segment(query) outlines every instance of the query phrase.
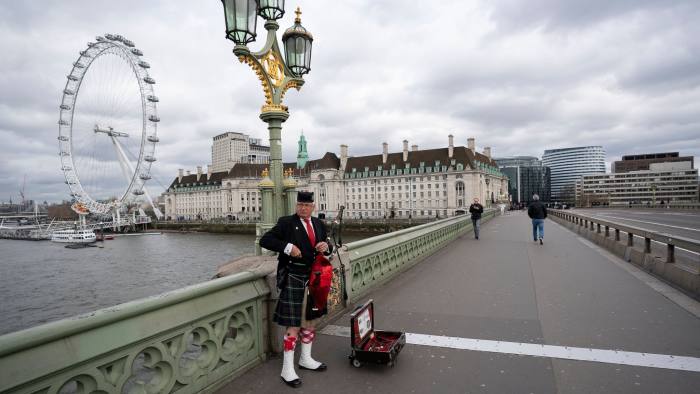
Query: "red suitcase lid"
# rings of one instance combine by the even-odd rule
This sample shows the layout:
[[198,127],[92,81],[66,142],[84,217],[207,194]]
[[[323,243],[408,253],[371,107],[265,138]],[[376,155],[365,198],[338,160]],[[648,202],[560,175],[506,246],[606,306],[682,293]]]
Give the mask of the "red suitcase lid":
[[364,304],[356,309],[351,315],[351,335],[352,345],[355,347],[360,347],[371,335],[374,331],[374,325],[373,300],[371,299]]

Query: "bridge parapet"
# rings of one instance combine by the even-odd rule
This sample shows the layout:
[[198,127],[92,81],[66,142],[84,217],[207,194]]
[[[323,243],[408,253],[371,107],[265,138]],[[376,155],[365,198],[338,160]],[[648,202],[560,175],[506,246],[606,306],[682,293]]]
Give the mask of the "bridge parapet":
[[19,393],[96,392],[117,393],[128,392],[159,393],[177,391],[185,393],[195,393],[222,384],[265,359],[263,344],[263,326],[267,320],[265,300],[269,294],[269,289],[261,275],[245,272],[141,300],[131,302],[69,319],[58,321],[0,337],[0,392]]

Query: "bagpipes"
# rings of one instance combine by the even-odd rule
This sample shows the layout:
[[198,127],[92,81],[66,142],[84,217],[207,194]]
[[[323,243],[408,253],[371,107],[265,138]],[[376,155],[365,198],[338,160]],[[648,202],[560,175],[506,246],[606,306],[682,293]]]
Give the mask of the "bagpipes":
[[340,283],[342,291],[343,303],[346,303],[348,298],[346,288],[346,277],[345,266],[340,257],[340,250],[343,245],[342,240],[343,214],[345,206],[340,205],[339,212],[337,218],[332,222],[331,231],[331,239],[328,239],[334,244],[333,252],[338,260],[339,264]]
[[[328,258],[321,253],[317,253],[311,268],[311,274],[309,280],[309,298],[307,301],[307,320],[311,320],[319,317],[327,313],[327,300],[331,289],[333,273],[333,267]],[[345,269],[344,265],[340,259],[339,248],[342,247],[342,217],[345,206],[340,206],[338,217],[332,223],[331,232],[331,236],[327,238],[327,242],[334,245],[333,251],[331,257],[335,254],[340,264],[340,281],[343,294],[343,302],[347,301],[347,294],[345,284]]]

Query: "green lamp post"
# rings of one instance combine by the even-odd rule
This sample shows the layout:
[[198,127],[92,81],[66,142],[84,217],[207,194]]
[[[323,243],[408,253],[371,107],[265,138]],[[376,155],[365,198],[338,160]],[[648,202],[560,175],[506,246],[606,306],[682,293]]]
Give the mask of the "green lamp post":
[[[295,23],[283,33],[282,39],[284,46],[284,55],[281,51],[277,40],[278,20],[284,16],[284,0],[222,0],[226,25],[226,38],[233,41],[235,45],[233,52],[241,63],[248,64],[255,72],[262,85],[265,101],[261,109],[260,118],[268,124],[270,148],[270,168],[269,175],[260,185],[262,197],[263,221],[256,228],[256,252],[260,254],[258,240],[262,234],[274,225],[278,217],[289,214],[294,205],[290,201],[295,195],[293,182],[283,182],[281,131],[283,122],[289,117],[288,107],[282,104],[285,92],[291,88],[299,90],[304,83],[302,76],[310,71],[310,64],[313,36],[301,24],[301,11],[297,6]],[[267,31],[265,46],[258,52],[251,52],[247,44],[256,40],[257,15],[266,20],[264,26]]]

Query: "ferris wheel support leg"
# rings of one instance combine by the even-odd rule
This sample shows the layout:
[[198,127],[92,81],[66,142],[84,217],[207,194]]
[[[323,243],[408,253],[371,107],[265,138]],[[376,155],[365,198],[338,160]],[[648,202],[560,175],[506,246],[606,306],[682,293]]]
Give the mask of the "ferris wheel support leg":
[[[127,182],[131,182],[130,176],[134,171],[134,170],[131,164],[128,160],[125,153],[118,140],[114,136],[110,136],[115,147],[117,152],[120,165]],[[149,203],[153,209],[155,214],[158,219],[161,219],[163,216],[162,212],[160,211],[154,203],[148,191],[144,185],[143,190]]]
[[131,175],[134,171],[133,168],[128,160],[124,151],[120,144],[114,136],[110,136],[113,143],[117,152],[118,160],[124,176],[127,182],[131,182]]
[[157,219],[161,219],[163,216],[162,212],[159,209],[154,203],[148,191],[144,185],[143,191],[144,190],[145,195],[153,210],[157,218]]

